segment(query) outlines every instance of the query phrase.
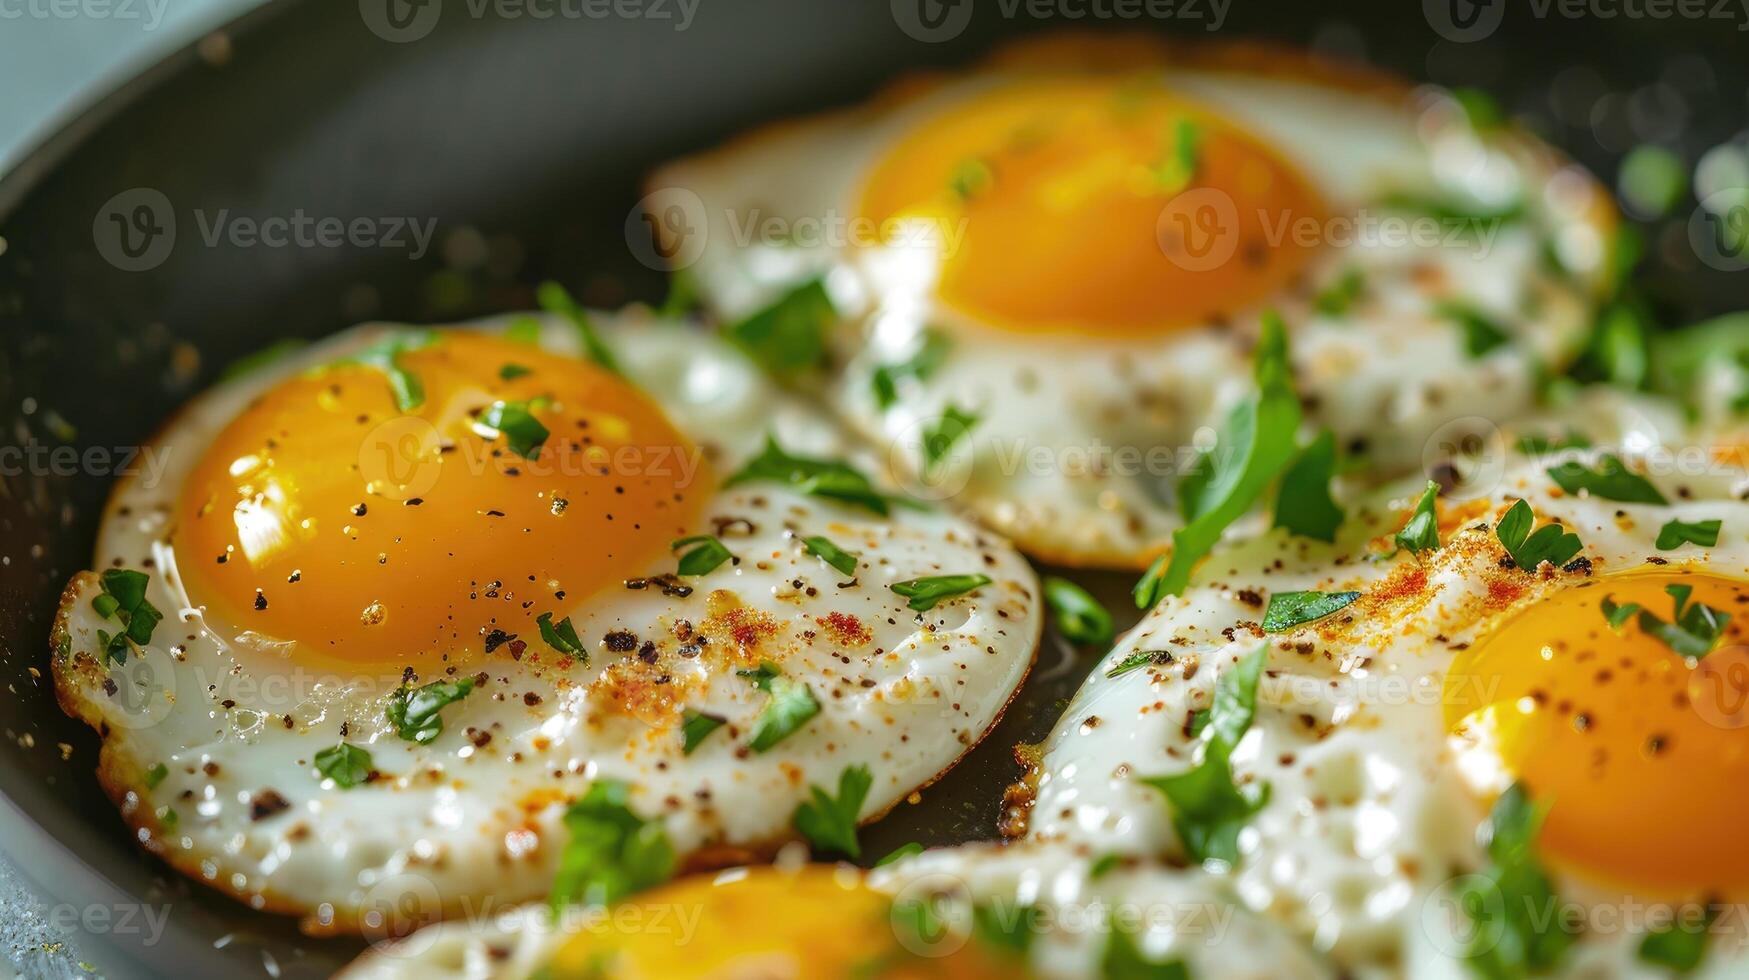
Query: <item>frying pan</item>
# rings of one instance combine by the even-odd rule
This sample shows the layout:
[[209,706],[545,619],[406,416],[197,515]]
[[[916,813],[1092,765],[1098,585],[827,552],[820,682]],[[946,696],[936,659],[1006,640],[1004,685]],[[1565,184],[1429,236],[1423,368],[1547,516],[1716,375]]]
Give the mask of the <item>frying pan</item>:
[[[550,3],[489,5],[476,0],[279,0],[174,54],[64,124],[0,182],[0,462],[0,843],[52,900],[80,908],[169,907],[169,929],[157,940],[112,926],[81,938],[99,968],[113,976],[328,976],[361,948],[357,940],[308,940],[291,926],[182,880],[136,848],[93,779],[97,741],[57,709],[45,672],[50,618],[66,578],[89,562],[98,510],[118,466],[180,402],[211,381],[226,362],[285,337],[315,337],[367,318],[430,322],[531,305],[531,283],[556,277],[593,305],[661,297],[664,280],[629,247],[626,227],[644,171],[673,154],[703,148],[761,120],[854,101],[903,68],[962,63],[1004,37],[1049,26],[1207,34],[1213,0],[1180,0],[1174,18],[1099,19],[1123,6],[1087,0],[1035,3],[1010,0],[701,0],[682,30],[680,0],[633,4],[644,16],[535,18]],[[1409,77],[1482,86],[1608,179],[1637,122],[1693,156],[1743,125],[1749,44],[1738,20],[1656,20],[1526,14],[1518,3],[1481,39],[1451,39],[1452,24],[1501,12],[1470,0],[1315,4],[1230,0],[1219,33],[1257,35],[1358,54]],[[931,844],[992,836],[1014,743],[1041,738],[1094,660],[1049,636],[1032,680],[999,729],[945,780],[868,832],[872,855],[913,838]],[[1678,323],[1740,303],[1744,279],[1696,262],[1684,236],[1680,219],[1650,230],[1664,315]],[[219,212],[238,217],[369,218],[402,243],[240,247],[207,239]],[[1576,118],[1553,97],[1576,85],[1618,92],[1596,118]],[[388,232],[391,219],[436,224],[426,251]],[[1121,599],[1127,580],[1081,575],[1100,594]]]

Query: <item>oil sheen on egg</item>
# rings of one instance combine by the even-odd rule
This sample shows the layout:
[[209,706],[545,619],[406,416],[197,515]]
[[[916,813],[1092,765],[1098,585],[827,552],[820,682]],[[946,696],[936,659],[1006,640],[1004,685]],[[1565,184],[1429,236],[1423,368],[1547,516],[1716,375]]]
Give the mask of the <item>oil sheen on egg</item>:
[[1534,139],[1510,127],[1474,125],[1451,98],[1289,52],[1210,43],[1184,49],[1156,39],[1059,37],[1025,42],[966,72],[906,79],[861,108],[780,124],[656,171],[647,200],[671,256],[733,336],[744,319],[771,308],[819,312],[821,290],[831,306],[826,370],[784,374],[821,390],[851,426],[875,441],[918,494],[955,501],[1038,557],[1067,565],[1140,566],[1165,546],[1179,519],[1174,486],[1245,387],[1247,352],[1263,310],[1279,310],[1294,337],[1296,383],[1315,425],[1331,427],[1343,452],[1371,475],[1408,472],[1443,425],[1472,415],[1502,420],[1533,406],[1535,372],[1576,355],[1608,269],[1615,214],[1599,186]]
[[[1624,909],[1672,909],[1696,901],[1733,901],[1749,887],[1749,850],[1732,827],[1749,782],[1742,661],[1749,603],[1749,508],[1710,476],[1670,466],[1675,456],[1595,442],[1588,448],[1516,450],[1485,487],[1439,500],[1437,550],[1412,554],[1392,541],[1419,500],[1421,486],[1390,487],[1354,502],[1342,534],[1332,546],[1267,532],[1215,554],[1185,595],[1164,600],[1099,664],[1042,746],[1018,795],[1031,801],[1011,825],[1029,841],[1146,858],[1175,853],[1189,865],[1173,874],[1218,883],[1353,976],[1462,976],[1470,927],[1453,892],[1488,862],[1476,834],[1501,794],[1514,784],[1547,812],[1534,844],[1563,907],[1595,926],[1578,937],[1562,966],[1612,976],[1641,975],[1636,949],[1656,919],[1620,915]],[[1263,650],[1255,718],[1230,754],[1235,786],[1263,803],[1236,832],[1236,862],[1190,860],[1167,796],[1144,780],[1188,771],[1206,749],[1197,719],[1236,664]],[[1583,545],[1569,560],[1528,573],[1509,561],[1497,528],[1518,499],[1532,505],[1538,527],[1557,521]],[[1332,614],[1280,631],[1264,632],[1265,612],[1274,596],[1299,590],[1359,594]],[[1683,619],[1678,602],[1705,606],[1725,623],[1707,653],[1679,652],[1658,631]],[[1667,502],[1618,483],[1580,492],[1563,488],[1549,471],[1574,463],[1599,473],[1614,457]],[[1726,935],[1711,943],[1701,976],[1740,974],[1749,951]],[[1670,537],[1671,522],[1709,527],[1719,521],[1714,544]]]
[[[569,838],[561,820],[568,804],[601,779],[628,784],[630,810],[664,828],[684,866],[746,860],[793,836],[792,814],[816,784],[831,790],[848,766],[867,766],[874,782],[859,815],[870,820],[941,773],[988,730],[1029,668],[1041,625],[1035,574],[1005,542],[942,511],[893,504],[879,491],[813,493],[792,470],[811,465],[855,484],[839,435],[808,406],[776,392],[737,351],[634,312],[599,326],[618,371],[584,358],[580,331],[553,317],[437,329],[359,328],[226,381],[188,405],[153,442],[169,461],[161,480],[119,484],[104,516],[94,567],[69,583],[54,631],[53,668],[62,705],[105,735],[99,775],[141,843],[181,871],[258,907],[299,915],[311,930],[392,932],[486,901],[505,904],[544,896]],[[961,575],[928,609],[892,586]],[[756,458],[764,468],[733,481]]]

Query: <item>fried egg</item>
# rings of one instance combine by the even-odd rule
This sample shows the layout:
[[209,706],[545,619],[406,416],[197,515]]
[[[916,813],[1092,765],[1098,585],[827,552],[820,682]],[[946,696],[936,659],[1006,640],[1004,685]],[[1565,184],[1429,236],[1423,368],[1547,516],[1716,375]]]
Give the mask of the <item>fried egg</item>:
[[[1491,861],[1478,830],[1510,791],[1547,810],[1532,846],[1553,883],[1554,909],[1584,925],[1550,972],[1560,975],[1663,976],[1637,949],[1687,903],[1709,903],[1735,916],[1749,887],[1749,848],[1733,828],[1749,783],[1744,640],[1749,618],[1749,506],[1724,488],[1743,478],[1741,453],[1719,445],[1690,456],[1672,442],[1609,445],[1572,430],[1528,440],[1550,422],[1537,418],[1505,440],[1507,459],[1489,478],[1434,503],[1438,548],[1395,541],[1421,505],[1422,486],[1389,487],[1357,502],[1335,544],[1261,531],[1214,554],[1189,591],[1162,601],[1104,658],[1031,760],[1019,821],[1026,841],[1181,863],[1177,875],[1226,887],[1243,906],[1281,925],[1349,976],[1466,977],[1479,932],[1459,900]],[[1228,852],[1201,841],[1211,830],[1161,786],[1207,764],[1216,733],[1217,690],[1254,656],[1263,657],[1253,716],[1229,747],[1234,818]],[[1737,918],[1714,931],[1698,975],[1739,976],[1749,959]],[[1709,609],[1695,629],[1717,635],[1693,650],[1665,631]],[[1592,413],[1604,430],[1638,413],[1599,394]],[[1527,572],[1508,547],[1534,525],[1517,558],[1528,563],[1565,533],[1578,537]]]
[[[1599,185],[1533,138],[1508,126],[1474,124],[1454,98],[1280,50],[1135,37],[1061,37],[1025,42],[964,73],[909,77],[860,108],[775,125],[656,171],[645,203],[666,255],[734,338],[770,348],[781,374],[822,391],[845,421],[880,447],[915,494],[952,499],[1040,559],[1074,566],[1139,567],[1165,548],[1181,517],[1173,488],[1247,384],[1247,350],[1264,310],[1280,311],[1294,337],[1296,383],[1315,425],[1332,429],[1343,452],[1375,475],[1410,471],[1443,425],[1469,415],[1503,419],[1532,407],[1537,372],[1566,364],[1582,346],[1598,294],[1608,281],[1615,211]],[[808,353],[810,321],[827,324],[823,356]]]
[[607,780],[629,787],[628,810],[663,829],[682,867],[749,861],[795,836],[791,817],[815,785],[832,787],[849,766],[867,766],[873,783],[856,817],[871,820],[945,770],[993,724],[1030,665],[1042,623],[1035,574],[1004,541],[954,516],[896,500],[840,459],[846,448],[813,408],[776,392],[739,353],[692,330],[635,313],[604,319],[597,334],[552,316],[417,331],[380,325],[358,328],[225,381],[187,406],[153,441],[164,475],[118,485],[101,524],[94,567],[69,583],[53,632],[53,669],[62,706],[103,736],[99,777],[141,844],[184,873],[259,908],[302,916],[308,930],[398,933],[420,921],[547,894],[567,843],[566,806]]
[[1330,969],[1266,919],[1237,908],[1220,890],[1140,861],[1095,870],[1094,860],[1070,847],[973,844],[935,850],[867,873],[841,864],[747,868],[682,880],[609,908],[555,917],[547,906],[522,908],[472,923],[443,923],[369,953],[341,975],[348,980],[463,977],[514,980],[538,975],[602,977],[606,980],[757,977],[982,978],[1176,975],[1100,969],[1127,954],[1162,971],[1175,962],[1195,977],[1265,978],[1333,976]]

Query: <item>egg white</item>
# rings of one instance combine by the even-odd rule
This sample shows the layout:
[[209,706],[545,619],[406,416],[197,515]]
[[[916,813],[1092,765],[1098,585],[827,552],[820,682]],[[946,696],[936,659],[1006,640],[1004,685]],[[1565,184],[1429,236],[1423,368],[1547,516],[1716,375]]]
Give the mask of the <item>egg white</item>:
[[[402,677],[353,676],[301,666],[296,650],[212,616],[181,584],[172,517],[179,488],[211,439],[245,404],[279,379],[358,350],[387,328],[367,325],[219,386],[192,402],[154,441],[169,462],[160,481],[118,485],[102,523],[94,568],[126,567],[150,572],[148,599],[165,614],[148,647],[119,667],[103,667],[97,631],[116,627],[93,610],[98,574],[82,572],[67,587],[53,633],[53,669],[62,706],[104,736],[99,777],[141,843],[180,871],[260,908],[301,915],[308,930],[396,933],[425,920],[545,895],[568,837],[560,818],[567,804],[598,778],[625,780],[635,812],[661,821],[683,861],[705,865],[756,856],[792,836],[790,817],[813,783],[832,789],[844,767],[864,763],[875,779],[860,816],[870,820],[950,766],[993,724],[1029,667],[1042,623],[1035,574],[1001,539],[942,512],[897,507],[889,518],[765,482],[716,492],[705,507],[701,534],[718,518],[739,518],[717,533],[744,561],[686,581],[691,595],[611,587],[556,612],[571,618],[592,660],[568,671],[500,653],[468,662],[456,676],[484,676],[477,691],[443,709],[444,733],[425,747],[399,738],[383,710]],[[807,404],[775,392],[740,354],[685,327],[633,313],[599,319],[624,368],[726,476],[759,450],[770,431],[793,453],[842,456],[839,434]],[[767,699],[721,655],[670,658],[682,620],[710,635],[710,610],[725,603],[768,616],[779,628],[754,650],[811,687],[821,713],[765,754],[745,750],[746,733]],[[729,723],[685,756],[678,730],[617,709],[600,678],[628,655],[607,650],[601,637],[622,629],[655,643],[693,708],[723,715]],[[887,587],[894,581],[980,571],[994,583],[918,614]],[[314,769],[313,755],[343,739],[369,751],[382,778],[344,791]],[[862,556],[855,583],[802,550],[802,537],[823,534]],[[835,641],[816,621],[834,611],[855,616],[871,634],[863,645]],[[564,353],[579,353],[572,330],[548,319],[541,344]],[[672,573],[671,559],[627,575]]]
[[[933,292],[937,249],[952,245],[936,235],[888,247],[852,248],[817,229],[850,228],[860,185],[884,151],[919,122],[1006,82],[1046,70],[1144,70],[1276,147],[1343,216],[1383,217],[1377,202],[1386,192],[1469,196],[1494,205],[1521,199],[1531,220],[1500,226],[1485,250],[1464,242],[1367,239],[1348,244],[1334,224],[1303,285],[1268,301],[1289,323],[1299,390],[1315,425],[1328,425],[1371,474],[1403,473],[1421,463],[1427,443],[1450,421],[1474,415],[1503,420],[1532,407],[1538,368],[1569,362],[1583,343],[1597,291],[1604,285],[1614,212],[1597,184],[1532,138],[1511,128],[1477,132],[1447,98],[1278,50],[1209,43],[1186,49],[1151,39],[1067,37],[1025,42],[962,74],[911,79],[863,107],[775,125],[654,172],[647,201],[672,253],[716,316],[728,323],[764,307],[797,283],[820,275],[847,325],[833,334],[834,366],[822,387],[846,422],[880,446],[915,492],[953,500],[1039,558],[1069,565],[1124,567],[1146,564],[1180,523],[1172,487],[1249,382],[1248,346],[1259,311],[1147,340],[1019,335],[983,324],[942,304]],[[953,339],[947,358],[928,380],[902,382],[898,404],[882,412],[869,386],[877,367],[906,360],[932,325]],[[1440,300],[1460,300],[1488,314],[1509,332],[1511,343],[1477,359],[1466,354],[1463,332],[1434,309]],[[922,434],[951,405],[982,415],[949,464],[926,474]],[[1364,274],[1367,295],[1339,316],[1318,313],[1311,299],[1351,268]],[[1555,273],[1544,259],[1545,246],[1560,256],[1567,272]],[[762,233],[762,226],[796,231],[787,237]]]
[[[1442,533],[1441,550],[1420,557],[1390,553],[1390,539],[1421,492],[1419,479],[1367,495],[1355,503],[1335,545],[1259,530],[1210,557],[1184,595],[1163,600],[1097,666],[1044,743],[1026,784],[1033,791],[1026,840],[1140,857],[1181,853],[1166,798],[1140,779],[1187,770],[1198,755],[1189,716],[1210,705],[1218,678],[1240,658],[1267,645],[1267,665],[1254,722],[1232,758],[1241,785],[1270,784],[1269,799],[1240,835],[1241,863],[1233,869],[1190,867],[1173,874],[1218,883],[1246,907],[1279,923],[1350,976],[1464,977],[1452,882],[1485,863],[1475,830],[1488,814],[1474,775],[1461,772],[1443,718],[1442,686],[1454,656],[1512,613],[1595,576],[1641,568],[1651,559],[1728,576],[1749,577],[1749,506],[1727,490],[1743,471],[1690,474],[1668,464],[1684,436],[1646,437],[1658,429],[1630,400],[1595,391],[1584,396],[1593,412],[1528,420],[1507,437],[1557,426],[1638,433],[1638,453],[1609,445],[1531,457],[1510,447],[1503,465],[1441,503],[1461,524]],[[1532,503],[1540,524],[1558,520],[1581,538],[1591,569],[1531,574],[1501,566],[1493,524],[1519,497]],[[1554,462],[1608,451],[1636,461],[1672,503],[1667,506],[1622,503],[1562,492],[1544,472]],[[1362,597],[1327,623],[1266,637],[1259,627],[1269,595],[1289,590],[1360,590]],[[1634,956],[1641,936],[1627,930],[1583,935],[1563,967],[1564,975],[1657,976]],[[1653,544],[1660,527],[1671,518],[1724,521],[1717,547],[1659,551]],[[1634,898],[1574,880],[1558,880],[1556,894],[1585,908],[1622,907]],[[1718,937],[1700,975],[1735,976],[1749,963],[1749,946]],[[1107,677],[1125,657],[1142,650],[1168,650],[1173,662]],[[1489,587],[1503,580],[1524,591],[1504,607]]]

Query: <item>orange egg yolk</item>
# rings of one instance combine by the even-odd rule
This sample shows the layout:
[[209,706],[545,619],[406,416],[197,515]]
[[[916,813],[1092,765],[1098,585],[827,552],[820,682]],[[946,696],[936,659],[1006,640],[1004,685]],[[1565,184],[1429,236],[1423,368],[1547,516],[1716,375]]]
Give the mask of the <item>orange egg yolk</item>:
[[940,252],[937,290],[944,303],[978,322],[1016,331],[1120,337],[1146,336],[1208,321],[1268,300],[1300,271],[1313,252],[1307,236],[1289,231],[1325,215],[1319,195],[1293,167],[1263,142],[1211,110],[1131,76],[1042,79],[1000,87],[935,116],[908,133],[874,169],[863,186],[859,213],[881,229],[901,228],[908,221],[934,221]]
[[174,544],[190,596],[242,629],[345,664],[401,666],[513,644],[510,653],[543,649],[536,617],[564,611],[598,590],[638,574],[678,537],[691,533],[711,479],[702,459],[645,394],[603,368],[527,345],[459,330],[396,354],[395,366],[423,390],[423,401],[397,400],[388,370],[349,360],[294,377],[255,398],[208,446],[180,493]]
[[[1496,626],[1484,641],[1460,654],[1446,680],[1446,716],[1464,761],[1483,771],[1497,767],[1523,784],[1532,799],[1550,808],[1539,839],[1540,853],[1551,865],[1600,884],[1667,898],[1749,894],[1749,838],[1742,832],[1742,815],[1749,810],[1749,664],[1741,645],[1749,617],[1749,583],[1708,574],[1661,571],[1607,577],[1533,605]],[[1673,620],[1674,604],[1666,585],[1692,585],[1691,602],[1705,604],[1733,617],[1709,654],[1686,659],[1631,618],[1613,630],[1600,608],[1606,597],[1618,604],[1636,603],[1665,622]]]
[[893,980],[1013,978],[1022,974],[1017,962],[1004,962],[974,940],[947,939],[921,948],[909,944],[891,914],[891,899],[863,885],[857,872],[841,867],[811,865],[792,872],[765,866],[714,877],[692,877],[640,895],[604,913],[604,920],[579,931],[556,955],[550,971],[558,977],[599,977],[614,980],[727,980],[754,977],[863,977]]

